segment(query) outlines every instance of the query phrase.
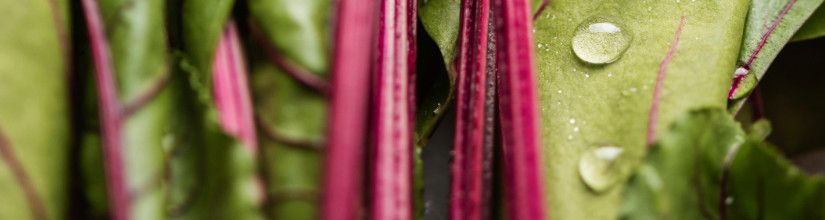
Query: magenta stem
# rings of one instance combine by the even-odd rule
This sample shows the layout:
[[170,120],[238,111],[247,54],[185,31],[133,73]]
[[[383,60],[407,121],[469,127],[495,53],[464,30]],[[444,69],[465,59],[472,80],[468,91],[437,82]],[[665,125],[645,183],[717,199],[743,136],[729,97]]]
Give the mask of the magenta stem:
[[354,220],[361,218],[362,201],[361,197],[362,191],[363,162],[365,147],[368,96],[371,65],[373,60],[372,54],[374,30],[376,19],[374,0],[337,0],[336,5],[334,23],[332,71],[331,78],[330,96],[329,125],[326,139],[328,144],[326,149],[321,210],[321,219],[328,220]]
[[532,20],[529,2],[525,0],[495,0],[496,43],[498,48],[496,52],[500,81],[499,100],[504,169],[505,190],[507,213],[511,220],[545,219],[545,208],[544,191],[542,182],[541,153],[540,149],[538,101],[533,46],[531,31],[532,27]]
[[489,11],[489,0],[462,0],[460,23],[459,53],[456,64],[457,74],[456,130],[454,138],[453,157],[451,171],[451,175],[450,219],[483,219],[488,210],[484,210],[484,149],[486,135],[492,135],[485,130],[487,121],[486,113],[487,61],[487,42]]
[[372,196],[370,207],[370,219],[412,219],[413,215],[412,186],[413,155],[412,106],[410,95],[415,90],[411,87],[411,62],[410,51],[413,47],[414,42],[410,38],[411,24],[410,19],[415,19],[414,13],[410,13],[410,0],[381,1],[380,6],[378,41],[378,54],[375,69],[372,121],[373,125],[372,134],[372,163],[370,167],[372,174],[370,181]]
[[95,0],[82,0],[83,7],[92,54],[96,79],[96,85],[98,92],[98,102],[103,146],[105,175],[107,183],[107,194],[111,211],[111,218],[115,220],[125,220],[130,219],[130,205],[122,152],[122,127],[121,108],[115,86],[111,57],[102,19]]
[[655,139],[656,130],[658,122],[659,107],[660,105],[663,87],[668,65],[675,54],[678,44],[680,40],[682,31],[686,21],[685,16],[681,16],[678,26],[675,33],[675,36],[665,57],[661,62],[658,71],[652,100],[651,109],[649,113],[648,122],[647,137],[646,142],[649,148],[651,146]]
[[239,39],[239,35],[234,20],[229,20],[226,25],[222,36],[217,45],[213,65],[213,92],[215,99],[214,101],[219,115],[220,124],[225,132],[239,139],[250,152],[257,153],[257,139],[255,127],[254,113],[250,95],[245,62]]

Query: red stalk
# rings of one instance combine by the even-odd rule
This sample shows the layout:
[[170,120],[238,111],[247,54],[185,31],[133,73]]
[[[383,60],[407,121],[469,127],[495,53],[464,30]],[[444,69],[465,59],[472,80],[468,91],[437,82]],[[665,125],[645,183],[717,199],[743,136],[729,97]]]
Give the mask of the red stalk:
[[648,121],[647,140],[647,145],[651,146],[655,139],[656,125],[657,127],[659,109],[664,81],[669,63],[675,54],[681,35],[686,19],[682,16],[676,31],[675,36],[665,57],[661,62],[657,76]]
[[107,191],[111,212],[111,218],[115,220],[125,220],[130,219],[130,204],[123,159],[122,151],[122,125],[121,108],[115,86],[111,57],[102,19],[95,0],[81,0],[85,16],[94,65],[98,95],[98,104],[100,117],[104,159],[104,168],[107,185]]
[[244,59],[235,22],[230,19],[227,23],[221,38],[217,44],[213,66],[213,88],[214,100],[219,116],[220,124],[224,131],[242,141],[245,147],[253,153],[257,152],[257,141],[254,117],[247,77],[247,73]]
[[487,42],[489,11],[489,0],[462,0],[459,46],[459,54],[457,58],[457,103],[456,130],[454,139],[450,207],[450,219],[482,219],[486,216],[484,207],[484,157],[486,140],[487,136],[493,134],[486,131],[487,115],[493,112],[486,112],[487,86]]
[[323,220],[354,220],[360,218],[361,205],[363,156],[365,141],[370,72],[373,55],[369,48],[374,48],[372,43],[376,18],[374,0],[337,0],[334,23],[332,72],[331,76],[329,121],[325,162],[321,214]]
[[540,116],[538,112],[534,57],[531,30],[532,20],[529,2],[525,0],[495,0],[496,28],[497,62],[499,69],[500,90],[499,90],[501,129],[503,152],[505,191],[508,219],[516,220],[539,219],[545,218],[545,205],[542,178],[539,126]]
[[399,220],[412,219],[413,214],[412,191],[412,157],[413,153],[412,106],[410,95],[414,91],[411,87],[411,61],[415,57],[410,57],[414,42],[411,37],[412,24],[411,19],[415,19],[415,15],[412,11],[411,1],[407,0],[381,1],[380,6],[377,61],[374,81],[372,132],[373,144],[371,169],[373,173],[369,184],[372,190],[372,198],[370,206],[370,219],[394,219]]

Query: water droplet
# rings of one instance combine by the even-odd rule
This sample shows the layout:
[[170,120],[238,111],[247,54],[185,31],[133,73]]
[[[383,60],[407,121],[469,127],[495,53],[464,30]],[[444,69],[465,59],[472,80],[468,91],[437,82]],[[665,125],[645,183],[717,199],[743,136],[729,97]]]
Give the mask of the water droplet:
[[562,93],[562,90],[558,90],[557,93],[560,94]]
[[624,149],[614,146],[602,146],[584,153],[579,160],[579,174],[584,183],[592,190],[598,193],[603,192],[610,188],[623,179],[630,173],[630,164],[624,160]]
[[576,119],[572,118],[570,119],[569,120],[570,125],[571,124],[575,124],[576,123]]
[[608,77],[613,77],[613,73],[608,73]]
[[441,104],[439,103],[437,103],[437,105],[433,111],[433,114],[438,114],[438,113],[440,110]]
[[580,130],[580,128],[578,127],[574,127],[573,130],[575,132],[579,132]]
[[575,35],[572,40],[572,44],[573,50],[579,59],[592,64],[604,64],[611,63],[619,59],[624,52],[628,49],[632,38],[628,31],[624,30],[617,24],[610,22],[603,18],[598,17],[593,19],[589,19],[580,25],[577,30]]
[[724,202],[725,202],[726,205],[730,205],[733,204],[734,200],[734,198],[732,197],[727,197]]

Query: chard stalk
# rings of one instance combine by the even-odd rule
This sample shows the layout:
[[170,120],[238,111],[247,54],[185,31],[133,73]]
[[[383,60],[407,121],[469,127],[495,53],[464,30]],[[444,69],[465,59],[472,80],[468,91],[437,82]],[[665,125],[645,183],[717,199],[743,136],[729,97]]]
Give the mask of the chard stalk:
[[528,0],[494,0],[496,42],[497,65],[499,69],[499,104],[503,153],[505,190],[506,207],[509,218],[513,220],[540,219],[545,218],[544,193],[542,179],[540,141],[538,124],[540,120],[538,112],[534,55],[531,31],[532,27],[532,18]]
[[110,53],[103,22],[95,0],[82,0],[82,4],[86,22],[93,59],[98,95],[98,103],[100,115],[102,139],[104,156],[104,170],[107,183],[107,191],[111,212],[111,218],[115,220],[124,220],[129,219],[129,209],[130,203],[125,178],[123,156],[121,151],[122,147],[122,136],[121,132],[122,126],[120,106],[113,76],[113,66]]
[[361,206],[363,157],[366,133],[366,126],[369,84],[372,56],[371,50],[376,18],[374,0],[339,0],[336,6],[334,24],[332,72],[331,76],[329,122],[326,141],[327,142],[324,169],[321,216],[325,220],[353,220],[359,218]]
[[244,56],[242,52],[238,33],[235,22],[231,20],[228,21],[216,48],[215,56],[212,69],[214,102],[219,115],[220,124],[226,133],[231,135],[240,140],[248,150],[254,154],[257,150],[257,140],[255,128],[255,124]]
[[486,129],[493,123],[487,120],[494,112],[486,111],[487,99],[487,86],[492,77],[487,77],[488,26],[490,5],[488,0],[463,0],[461,6],[459,45],[456,66],[457,73],[456,106],[456,129],[454,141],[451,175],[450,219],[487,219],[489,210],[485,207],[488,203],[484,195],[491,190],[485,182],[485,170],[484,163],[486,151],[491,148],[484,145],[492,145],[492,141],[488,141],[493,134]]
[[413,219],[412,159],[413,151],[413,105],[411,95],[415,92],[411,82],[414,75],[414,52],[410,51],[414,49],[414,29],[415,9],[414,2],[406,0],[381,1],[379,12],[379,19],[377,59],[373,81],[374,92],[372,96],[372,142],[370,171],[372,172],[369,185],[371,189],[370,219]]

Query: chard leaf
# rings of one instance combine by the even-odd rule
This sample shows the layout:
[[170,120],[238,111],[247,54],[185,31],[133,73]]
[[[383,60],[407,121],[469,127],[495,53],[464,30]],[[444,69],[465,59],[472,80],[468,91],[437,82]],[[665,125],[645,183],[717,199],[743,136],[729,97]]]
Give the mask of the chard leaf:
[[625,192],[625,205],[622,210],[622,219],[819,219],[825,217],[825,211],[819,207],[825,199],[825,179],[821,176],[807,176],[802,173],[770,146],[748,138],[732,117],[720,109],[701,109],[689,113],[684,117],[676,121],[660,140],[639,168],[637,174],[631,179]]
[[[819,0],[753,0],[747,18],[747,22],[737,65],[745,70],[744,74],[754,74],[756,78],[761,80],[770,65],[784,46],[788,43],[797,31],[814,12],[823,1]],[[732,84],[731,92],[748,94],[755,87],[756,83],[740,87],[737,82],[742,76],[734,76],[738,79]],[[738,111],[745,99],[741,98],[729,104],[732,111]],[[737,69],[733,68],[730,72],[735,73]],[[740,95],[739,97],[748,97],[746,95]]]
[[67,46],[69,42],[66,33],[69,29],[68,18],[68,1],[0,1],[0,12],[4,17],[0,22],[0,32],[4,33],[0,40],[0,146],[0,184],[0,189],[3,193],[0,200],[0,219],[67,219],[68,184],[69,170],[67,158],[70,150],[69,98],[67,84],[68,74]]
[[[167,54],[167,45],[164,24],[165,1],[161,0],[141,1],[97,0],[101,15],[104,19],[105,30],[108,39],[114,74],[120,102],[126,113],[119,116],[123,122],[121,130],[125,179],[127,190],[139,192],[140,196],[128,203],[129,219],[157,219],[165,216],[165,185],[163,178],[167,165],[165,161],[166,155],[162,142],[168,128],[168,117],[174,107],[165,88],[168,79]],[[100,149],[103,143],[91,140],[83,147]],[[99,203],[92,203],[95,210],[105,210],[106,206]],[[103,131],[89,130],[85,138],[95,138],[95,133]],[[99,178],[92,176],[102,172],[87,173],[90,182]],[[93,156],[85,160],[104,159],[107,157]],[[90,189],[95,191],[104,189]],[[90,91],[96,93],[100,91]]]
[[320,217],[320,208],[322,168],[320,149],[323,143],[323,135],[327,130],[327,101],[325,97],[327,80],[319,76],[326,76],[329,71],[329,19],[331,12],[331,1],[325,0],[299,1],[271,0],[251,0],[248,6],[253,19],[252,23],[259,38],[256,47],[266,47],[269,59],[259,59],[254,63],[253,78],[253,88],[260,129],[265,134],[261,136],[263,171],[267,189],[268,201],[264,211],[267,216],[274,219],[316,219]]
[[[655,139],[655,134],[688,109],[705,106],[724,107],[726,103],[725,95],[730,84],[730,71],[735,65],[748,5],[747,0],[683,1],[646,1],[612,0],[594,1],[554,0],[535,22],[539,99],[542,129],[545,168],[545,180],[548,202],[547,208],[551,219],[615,219],[621,202],[622,181],[607,190],[597,192],[589,188],[582,180],[578,171],[580,160],[586,153],[604,146],[616,146],[621,148],[630,165],[645,154],[646,138]],[[579,58],[572,50],[572,40],[581,24],[598,19],[614,23],[623,31],[630,35],[629,48],[613,63],[600,65],[590,64]],[[661,83],[659,98],[653,99],[655,88]],[[589,42],[597,47],[604,42]]]
[[813,12],[813,13],[794,35],[790,41],[799,41],[812,39],[820,37],[825,35],[825,7],[820,6],[817,10]]
[[277,50],[298,65],[316,74],[326,75],[328,71],[329,52],[329,33],[328,24],[331,0],[307,0],[301,1],[279,0],[251,0],[248,7],[255,23],[272,43]]
[[[229,0],[213,1],[202,1],[184,0],[179,4],[180,14],[179,23],[171,26],[181,26],[182,30],[176,38],[183,41],[175,46],[183,51],[178,58],[178,68],[175,94],[175,103],[179,104],[181,111],[176,113],[175,122],[172,126],[173,148],[172,180],[182,184],[173,184],[172,193],[174,199],[169,208],[171,217],[177,219],[203,219],[207,218],[228,219],[261,219],[258,207],[262,193],[256,174],[257,157],[254,147],[249,146],[256,141],[237,139],[238,133],[228,136],[232,131],[219,122],[219,113],[213,99],[213,67],[216,57],[216,49],[226,29],[228,35],[232,35],[228,24],[230,14],[234,1]],[[234,60],[235,65],[241,66]],[[226,59],[231,56],[218,59]]]
[[287,142],[283,140],[300,140],[299,143],[309,143],[313,146],[318,146],[322,142],[324,132],[326,128],[326,112],[327,106],[325,98],[317,92],[309,89],[276,68],[267,61],[259,61],[254,63],[251,73],[253,90],[256,104],[255,109],[260,121],[259,125],[267,128],[259,131],[273,133],[282,137],[282,139],[273,139],[271,135],[263,134],[259,135],[262,157],[262,170],[269,200],[268,206],[264,207],[264,214],[273,219],[318,219],[320,210],[317,204],[320,198],[321,156],[318,148],[308,148],[304,145]]

